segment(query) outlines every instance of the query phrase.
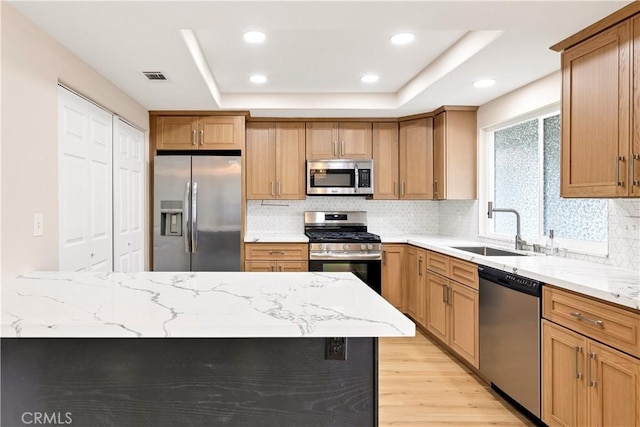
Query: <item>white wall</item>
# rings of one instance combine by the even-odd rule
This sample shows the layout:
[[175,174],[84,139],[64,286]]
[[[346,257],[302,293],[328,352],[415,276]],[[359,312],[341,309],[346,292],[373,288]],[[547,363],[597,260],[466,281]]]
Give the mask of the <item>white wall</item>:
[[[16,275],[35,270],[55,270],[57,266],[57,197],[58,172],[57,167],[57,83],[61,83],[103,106],[144,130],[148,130],[148,111],[53,39],[5,2],[0,2],[1,14],[1,51],[2,73],[1,77],[2,113],[0,182],[1,186],[1,232],[0,267],[3,280]],[[33,215],[36,211],[44,213],[44,237],[32,237]]]

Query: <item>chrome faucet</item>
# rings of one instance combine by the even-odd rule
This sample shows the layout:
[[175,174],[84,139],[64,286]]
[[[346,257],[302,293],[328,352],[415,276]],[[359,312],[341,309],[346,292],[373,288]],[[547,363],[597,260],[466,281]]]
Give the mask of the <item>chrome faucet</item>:
[[489,201],[488,204],[488,210],[487,214],[489,219],[493,219],[493,212],[507,212],[512,213],[516,215],[516,225],[515,248],[517,250],[523,250],[526,243],[521,236],[521,228],[520,215],[518,211],[514,209],[493,208],[493,202]]

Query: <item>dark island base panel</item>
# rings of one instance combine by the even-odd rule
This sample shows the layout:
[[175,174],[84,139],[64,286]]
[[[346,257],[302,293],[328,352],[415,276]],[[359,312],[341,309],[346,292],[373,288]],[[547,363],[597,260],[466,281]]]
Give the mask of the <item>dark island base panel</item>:
[[31,425],[65,425],[94,427],[233,426],[251,427],[377,426],[377,338],[347,338],[347,361],[325,360],[325,338],[158,339],[46,338],[1,338],[1,426],[8,427]]

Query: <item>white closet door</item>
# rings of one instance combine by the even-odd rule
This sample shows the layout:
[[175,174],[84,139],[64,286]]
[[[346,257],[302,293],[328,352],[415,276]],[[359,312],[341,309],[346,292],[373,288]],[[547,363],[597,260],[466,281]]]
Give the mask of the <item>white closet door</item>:
[[137,272],[144,270],[144,244],[143,223],[144,201],[144,133],[138,130],[114,116],[114,155],[113,159],[114,185],[114,271],[121,272]]
[[84,99],[59,86],[59,248],[59,271],[112,271],[112,126],[112,115],[95,106]]
[[112,115],[88,102],[89,115],[89,216],[90,232],[89,236],[91,247],[89,262],[89,270],[94,271],[108,272],[113,271],[112,244],[113,237],[112,228],[112,142],[113,136]]

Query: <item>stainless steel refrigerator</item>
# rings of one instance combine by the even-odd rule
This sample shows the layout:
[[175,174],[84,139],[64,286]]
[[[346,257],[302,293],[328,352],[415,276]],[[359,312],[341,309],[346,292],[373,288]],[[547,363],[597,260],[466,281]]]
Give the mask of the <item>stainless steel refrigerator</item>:
[[241,158],[237,156],[155,156],[154,161],[154,204],[153,271],[240,271],[241,186]]

